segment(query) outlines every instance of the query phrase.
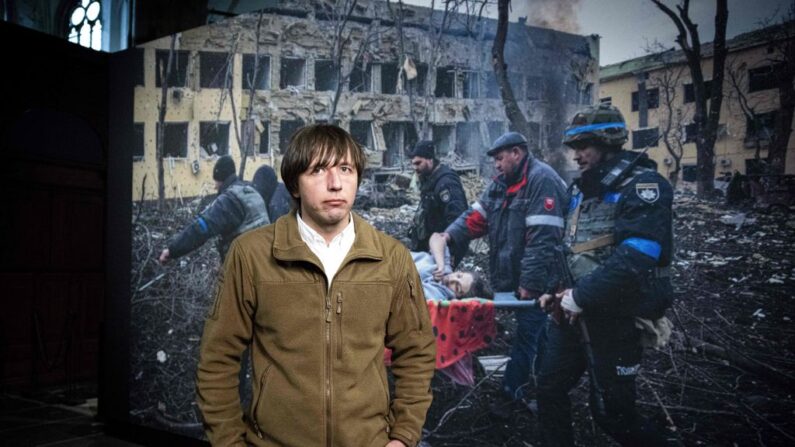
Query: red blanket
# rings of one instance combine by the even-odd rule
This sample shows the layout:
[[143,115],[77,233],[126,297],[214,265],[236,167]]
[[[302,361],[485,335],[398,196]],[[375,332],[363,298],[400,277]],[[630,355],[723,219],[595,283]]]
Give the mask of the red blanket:
[[[427,301],[427,303],[434,334],[436,338],[436,369],[442,369],[452,365],[467,355],[485,347],[494,339],[496,332],[495,319],[495,310],[493,302],[484,300]],[[385,362],[391,365],[391,351],[385,350]]]

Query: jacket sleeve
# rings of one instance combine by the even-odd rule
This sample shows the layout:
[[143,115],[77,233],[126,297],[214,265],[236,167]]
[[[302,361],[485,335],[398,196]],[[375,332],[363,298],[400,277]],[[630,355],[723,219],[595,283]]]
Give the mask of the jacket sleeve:
[[395,379],[395,390],[391,405],[391,412],[394,417],[394,422],[389,434],[390,438],[399,440],[411,447],[419,442],[427,411],[432,399],[430,384],[435,369],[435,341],[420,279],[407,250],[399,246],[395,255],[400,258],[403,268],[397,278],[387,328],[385,345],[392,350],[392,369]]
[[168,244],[171,257],[175,259],[185,255],[202,246],[206,241],[215,236],[231,232],[238,227],[245,217],[244,212],[235,199],[226,194],[222,193],[190,224],[171,239]]
[[662,257],[670,256],[670,246],[673,192],[670,184],[656,173],[645,173],[637,176],[622,190],[616,213],[614,234],[617,246],[610,257],[598,268],[589,274],[579,279],[574,290],[574,301],[587,312],[589,308],[608,309],[619,304],[626,298],[636,298],[641,295],[631,291],[639,291],[644,283],[650,280],[654,268],[659,265]]
[[526,203],[525,230],[525,245],[521,263],[520,287],[539,295],[555,288],[562,272],[558,272],[557,265],[554,257],[558,248],[562,243],[565,220],[565,215],[568,205],[565,185],[561,179],[551,176],[533,177]]
[[444,210],[443,214],[445,223],[447,224],[451,223],[463,213],[468,207],[465,193],[461,184],[456,178],[445,177],[437,186],[435,191],[437,202],[443,204]]
[[493,184],[490,184],[481,195],[479,200],[474,203],[455,219],[444,231],[450,235],[455,247],[461,247],[466,245],[471,240],[479,238],[487,234],[488,232],[487,207],[482,204],[486,203],[490,203],[490,197]]
[[247,266],[237,242],[233,242],[216,285],[215,301],[206,320],[202,337],[196,380],[197,403],[203,415],[207,435],[212,445],[236,445],[245,446],[244,440],[246,428],[243,419],[238,388],[239,383],[238,375],[240,368],[242,354],[252,333],[253,317],[256,311],[255,293],[249,267]]

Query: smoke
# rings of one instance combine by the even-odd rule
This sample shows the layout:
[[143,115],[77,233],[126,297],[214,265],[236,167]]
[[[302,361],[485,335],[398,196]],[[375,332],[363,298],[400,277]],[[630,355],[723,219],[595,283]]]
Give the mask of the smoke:
[[581,31],[577,14],[583,0],[522,0],[512,3],[513,10],[511,15],[514,17],[527,17],[528,24],[535,26],[571,33],[577,34]]

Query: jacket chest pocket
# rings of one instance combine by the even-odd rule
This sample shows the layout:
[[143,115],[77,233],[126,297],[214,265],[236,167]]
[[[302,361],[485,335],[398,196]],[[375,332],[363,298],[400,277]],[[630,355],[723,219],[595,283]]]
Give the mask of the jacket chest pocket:
[[337,358],[342,360],[347,352],[359,352],[370,349],[377,349],[383,345],[385,333],[385,323],[388,319],[393,291],[392,283],[384,282],[338,282],[330,296],[332,308],[335,314],[337,349]]

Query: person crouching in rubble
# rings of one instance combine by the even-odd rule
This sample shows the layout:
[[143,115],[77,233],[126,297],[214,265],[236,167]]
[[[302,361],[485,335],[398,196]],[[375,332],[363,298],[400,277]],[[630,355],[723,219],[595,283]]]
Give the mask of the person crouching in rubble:
[[[516,132],[507,132],[496,140],[486,154],[493,157],[498,174],[474,204],[460,216],[442,233],[435,233],[430,239],[442,238],[445,244],[459,246],[477,238],[486,237],[489,245],[489,261],[490,283],[496,292],[513,292],[522,300],[536,299],[548,290],[550,279],[559,277],[553,252],[562,242],[566,201],[566,184],[549,165],[533,157],[529,151],[527,138]],[[510,355],[511,359],[506,367],[502,388],[491,408],[493,413],[500,417],[508,417],[512,406],[533,410],[534,404],[527,392],[531,377],[531,369],[536,355],[538,339],[547,317],[539,308],[516,310],[517,327]]]
[[410,252],[421,279],[426,300],[430,301],[449,300],[469,298],[476,298],[493,299],[494,295],[486,280],[480,273],[466,270],[459,270],[453,271],[450,252],[444,241],[437,238],[432,239],[429,252]]
[[577,384],[584,371],[588,370],[590,383],[590,407],[594,420],[622,446],[669,446],[664,435],[640,416],[635,409],[635,379],[639,371],[642,351],[636,317],[659,319],[673,300],[668,267],[672,256],[672,187],[656,170],[656,164],[645,155],[622,150],[622,145],[628,140],[624,118],[616,107],[604,104],[587,108],[576,114],[565,132],[564,143],[572,149],[582,175],[571,185],[566,241],[569,246],[570,285],[556,296],[544,295],[539,300],[543,308],[554,311],[553,322],[547,325],[546,343],[539,356],[538,397],[540,428],[545,446],[574,446],[569,391]]
[[234,161],[229,155],[224,155],[216,161],[213,171],[213,177],[218,195],[213,202],[202,211],[196,219],[169,240],[165,249],[160,254],[158,261],[162,264],[185,255],[202,246],[206,241],[215,236],[220,236],[217,247],[222,263],[231,243],[236,237],[248,231],[270,223],[266,205],[261,196],[251,184],[238,179]]

